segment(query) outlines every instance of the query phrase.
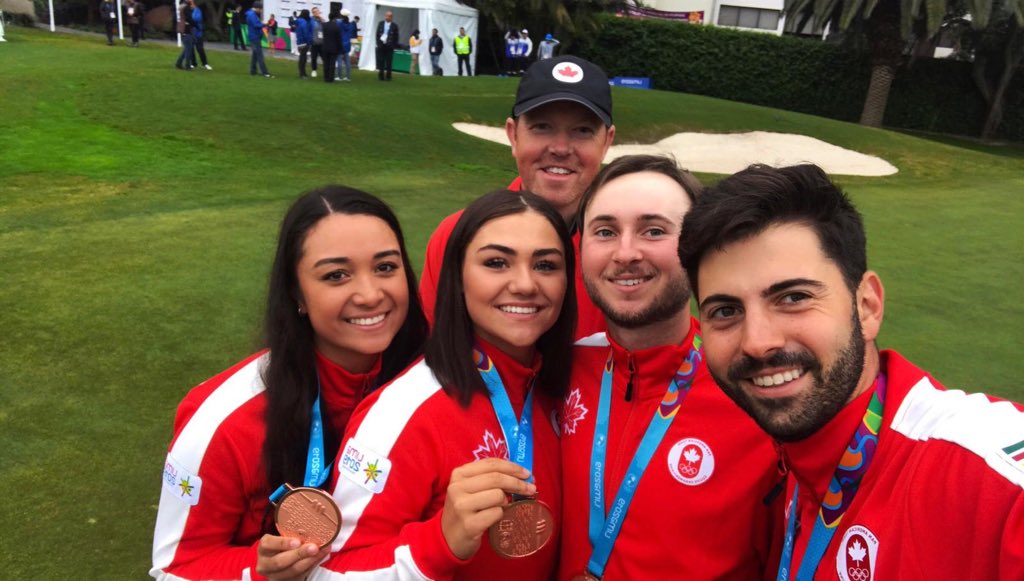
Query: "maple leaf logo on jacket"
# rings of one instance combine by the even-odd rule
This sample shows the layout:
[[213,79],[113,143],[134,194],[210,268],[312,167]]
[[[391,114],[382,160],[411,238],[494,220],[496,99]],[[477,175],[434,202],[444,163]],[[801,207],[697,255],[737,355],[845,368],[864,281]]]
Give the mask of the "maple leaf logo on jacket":
[[877,537],[868,529],[861,525],[854,525],[848,529],[843,538],[840,550],[836,556],[837,573],[840,581],[873,581],[879,543]]
[[572,390],[566,397],[563,405],[561,423],[561,430],[563,434],[575,434],[577,423],[585,419],[589,410],[582,404],[580,391],[578,388]]
[[696,447],[686,447],[683,452],[683,456],[684,462],[679,463],[679,471],[688,477],[693,478],[699,473],[701,465],[701,460],[702,456]]
[[477,447],[473,452],[474,457],[477,461],[486,458],[490,458],[509,459],[508,448],[504,439],[496,438],[489,430],[484,433],[482,445]]

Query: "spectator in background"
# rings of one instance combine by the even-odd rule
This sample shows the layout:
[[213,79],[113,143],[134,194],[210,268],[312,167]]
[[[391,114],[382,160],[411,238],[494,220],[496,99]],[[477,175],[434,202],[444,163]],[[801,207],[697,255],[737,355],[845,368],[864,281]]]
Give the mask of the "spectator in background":
[[233,38],[233,45],[235,50],[247,50],[245,36],[242,29],[243,22],[245,18],[241,4],[236,4],[232,12],[229,12],[229,23],[231,27],[231,31]]
[[323,26],[323,33],[324,37],[322,46],[324,63],[324,81],[328,83],[334,82],[336,73],[335,69],[338,56],[341,50],[341,38],[339,13],[332,11]]
[[249,10],[245,13],[248,30],[248,35],[251,47],[252,54],[250,66],[250,75],[257,75],[257,65],[261,74],[266,78],[271,78],[266,66],[262,49],[262,39],[265,34],[261,18],[262,6],[262,2],[257,0]]
[[[351,13],[346,9],[342,9],[341,14],[341,19],[339,24],[341,43],[341,51],[337,59],[337,63],[336,78],[346,82],[350,81],[351,71],[351,56],[350,56],[352,40],[356,37],[356,28],[354,23],[349,20]],[[344,76],[342,76],[342,66],[344,66]]]
[[360,17],[358,16],[354,16],[352,20],[353,23],[355,27],[355,34],[354,38],[359,37],[361,34],[361,30],[359,27]]
[[520,50],[521,56],[521,65],[519,71],[521,75],[528,66],[529,62],[533,55],[533,44],[532,40],[529,36],[529,31],[525,28],[521,30],[520,37],[520,41],[523,45]]
[[[204,17],[201,8],[192,1],[189,3],[192,7],[193,35],[194,39],[193,46],[198,55],[203,67],[207,70],[212,70],[212,68],[208,63],[207,57],[204,46]],[[191,59],[193,67],[197,66],[194,54]]]
[[193,47],[194,42],[193,27],[194,29],[193,16],[193,9],[195,5],[193,0],[186,0],[186,2],[181,8],[179,14],[178,32],[180,33],[183,46],[175,65],[178,69],[189,70],[195,67],[195,59]]
[[278,35],[278,23],[274,14],[271,14],[269,19],[266,24],[267,32],[268,47],[269,47],[272,57],[276,57],[276,42]]
[[462,77],[463,71],[463,64],[465,64],[467,76],[473,76],[469,58],[472,52],[472,39],[466,35],[464,27],[460,27],[458,36],[453,39],[453,48],[457,56],[458,62],[458,75]]
[[312,28],[311,65],[312,70],[311,75],[313,78],[317,78],[317,70],[318,58],[322,57],[323,40],[324,36],[323,31],[323,27],[324,21],[319,7],[313,7],[311,24]]
[[376,34],[376,46],[377,52],[376,57],[379,80],[384,80],[391,81],[392,75],[393,53],[398,43],[399,35],[399,28],[397,24],[393,22],[393,14],[390,10],[385,13],[384,20],[378,23]]
[[519,47],[518,31],[512,30],[505,33],[505,71],[507,76],[514,76],[518,69],[517,62]]
[[117,17],[115,4],[110,0],[103,0],[99,6],[99,12],[104,23],[108,46],[114,45],[113,38]]
[[420,38],[420,32],[417,28],[413,33],[409,40],[409,49],[411,56],[411,61],[410,74],[413,75],[418,74],[418,62],[421,51],[422,40]]
[[298,19],[298,15],[294,10],[292,15],[288,17],[289,35],[291,50],[291,54],[298,55],[296,32],[296,23]]
[[433,75],[438,76],[444,75],[439,63],[440,55],[442,54],[444,45],[443,41],[439,36],[438,31],[435,27],[432,31],[432,35],[428,42],[428,47],[430,55]]
[[555,47],[561,43],[556,39],[555,39],[551,33],[547,33],[543,41],[540,42],[538,48],[538,60],[545,60],[553,58],[554,56]]
[[127,0],[125,7],[126,17],[126,21],[130,28],[131,32],[131,47],[138,47],[139,43],[142,21],[142,14],[143,8],[142,4],[133,0]]
[[312,30],[309,11],[304,9],[295,21],[294,30],[295,43],[299,56],[299,62],[298,66],[300,79],[307,79],[306,64],[310,45],[312,41]]

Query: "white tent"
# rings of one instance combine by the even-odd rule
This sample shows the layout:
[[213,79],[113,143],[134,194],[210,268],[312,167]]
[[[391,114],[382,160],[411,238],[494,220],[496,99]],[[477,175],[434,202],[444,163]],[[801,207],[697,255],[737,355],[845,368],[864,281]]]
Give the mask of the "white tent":
[[457,60],[452,43],[460,27],[464,27],[473,44],[473,54],[469,57],[472,68],[476,71],[476,56],[478,49],[478,10],[458,3],[454,0],[365,0],[361,2],[357,0],[349,3],[353,13],[361,16],[360,26],[363,37],[363,45],[360,55],[358,67],[363,70],[376,70],[375,35],[377,24],[388,10],[393,11],[393,21],[398,24],[400,33],[399,43],[406,44],[414,29],[420,29],[422,43],[418,74],[428,75],[432,74],[428,43],[433,28],[437,28],[445,46],[439,64],[447,77],[457,75]]

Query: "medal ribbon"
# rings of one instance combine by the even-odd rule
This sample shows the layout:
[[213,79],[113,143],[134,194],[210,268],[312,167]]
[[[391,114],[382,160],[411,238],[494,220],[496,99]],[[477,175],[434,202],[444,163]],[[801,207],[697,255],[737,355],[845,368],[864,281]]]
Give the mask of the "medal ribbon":
[[532,472],[526,482],[533,482],[532,466],[533,461],[532,406],[533,387],[531,383],[526,399],[521,417],[518,421],[516,415],[499,373],[490,358],[477,346],[473,351],[474,362],[487,386],[491,403],[503,433],[511,461]]
[[610,513],[606,515],[604,503],[604,486],[614,364],[612,351],[608,357],[603,371],[591,460],[589,537],[593,548],[588,564],[588,571],[600,578],[603,574],[615,542],[619,534],[640,479],[688,393],[703,359],[702,338],[695,333],[692,345],[668,386],[666,393],[654,414],[617,491]]
[[[795,581],[809,581],[813,578],[818,566],[838,527],[843,516],[855,497],[861,482],[872,460],[878,444],[878,434],[881,426],[887,382],[885,374],[879,374],[876,383],[876,389],[862,419],[853,435],[836,468],[821,504],[807,548],[796,573]],[[791,500],[785,538],[776,581],[789,581],[796,534],[799,489],[797,485]]]
[[[320,388],[319,373],[317,373],[317,396],[311,408],[311,416],[310,435],[307,454],[307,462],[304,481],[305,487],[319,488],[326,480],[330,472],[331,464],[324,465],[325,452],[324,433],[320,402]],[[277,502],[287,491],[286,485],[282,485],[270,495],[270,502]]]

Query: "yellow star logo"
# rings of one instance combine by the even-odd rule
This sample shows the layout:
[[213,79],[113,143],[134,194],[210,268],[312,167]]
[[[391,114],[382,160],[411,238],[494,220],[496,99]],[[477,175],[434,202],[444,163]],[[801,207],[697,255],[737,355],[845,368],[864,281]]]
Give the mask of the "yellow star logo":
[[376,482],[382,471],[377,467],[379,460],[375,460],[375,461],[368,464],[364,471],[367,477],[364,483],[369,483],[370,479]]
[[183,495],[191,496],[194,486],[189,482],[189,478],[184,478],[180,480],[179,486]]

